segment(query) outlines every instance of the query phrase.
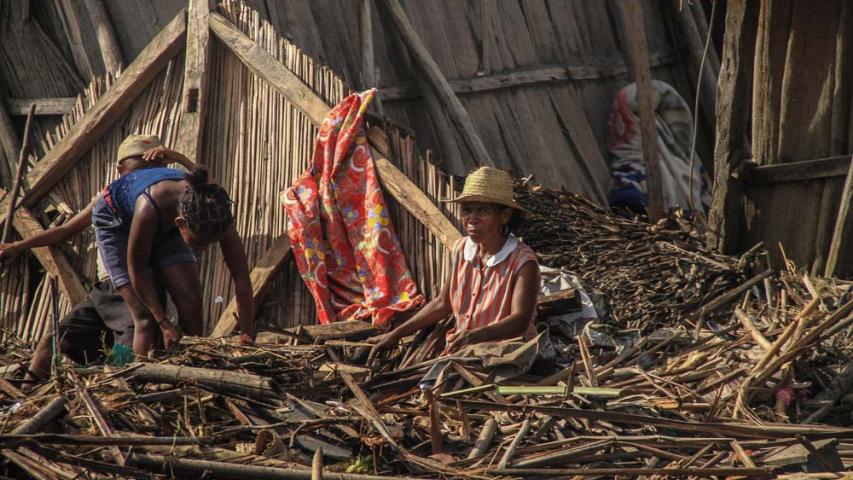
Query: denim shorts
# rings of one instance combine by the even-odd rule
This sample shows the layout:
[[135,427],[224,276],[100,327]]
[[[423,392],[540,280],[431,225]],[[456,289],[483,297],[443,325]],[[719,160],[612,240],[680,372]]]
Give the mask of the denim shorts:
[[[120,288],[130,283],[129,271],[127,262],[130,224],[124,221],[116,210],[106,202],[103,193],[98,199],[93,211],[92,220],[95,231],[99,254],[115,288]],[[164,235],[157,234],[152,242],[150,265],[156,272],[172,266],[183,263],[196,263],[197,259],[193,251],[189,248],[175,229]]]

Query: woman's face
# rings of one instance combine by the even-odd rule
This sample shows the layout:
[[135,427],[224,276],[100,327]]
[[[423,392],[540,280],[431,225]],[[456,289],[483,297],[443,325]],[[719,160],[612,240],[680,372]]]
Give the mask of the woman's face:
[[513,210],[494,203],[478,202],[462,202],[461,209],[461,214],[463,225],[467,235],[471,237],[472,241],[479,244],[500,237],[502,233],[503,226],[509,221]]
[[225,235],[225,231],[221,234],[214,234],[198,232],[193,232],[188,226],[184,218],[180,217],[177,217],[175,222],[179,232],[185,243],[192,249],[199,252],[205,251],[211,244],[219,242]]

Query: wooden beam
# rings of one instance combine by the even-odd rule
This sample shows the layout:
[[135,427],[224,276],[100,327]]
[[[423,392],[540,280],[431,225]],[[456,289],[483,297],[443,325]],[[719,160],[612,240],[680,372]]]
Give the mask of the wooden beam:
[[485,146],[470,117],[457,96],[418,35],[398,0],[381,0],[415,63],[418,67],[420,72],[425,78],[467,147],[473,159],[473,166],[495,166]]
[[[250,276],[255,307],[252,311],[256,312],[275,275],[279,271],[286,260],[292,258],[292,252],[288,235],[285,233],[278,237],[251,271]],[[230,335],[237,325],[236,317],[237,309],[236,297],[232,299],[220,316],[210,335],[212,337],[220,337]]]
[[182,101],[182,111],[176,149],[197,163],[202,165],[206,163],[203,154],[203,137],[208,95],[208,66],[210,62],[210,46],[209,41],[210,33],[209,22],[210,6],[208,0],[190,0],[187,21],[187,34]]
[[[9,183],[6,187],[11,187],[12,178],[15,166],[15,160],[20,149],[20,142],[11,119],[3,103],[4,102],[0,102],[0,147],[5,158],[5,162],[0,162],[0,179],[8,179]],[[0,218],[0,222],[5,217],[5,213]]]
[[[483,92],[546,84],[560,83],[623,76],[627,74],[628,70],[625,62],[620,62],[609,65],[576,65],[572,66],[544,65],[497,73],[480,77],[448,80],[453,91],[458,95],[467,95]],[[399,101],[415,99],[420,97],[422,93],[415,82],[410,84],[379,87],[382,99],[386,101]],[[657,67],[675,64],[678,60],[676,54],[671,52],[651,54],[649,59],[651,67]]]
[[648,52],[648,45],[645,29],[642,8],[638,1],[628,1],[616,3],[626,34],[625,46],[627,59],[632,68],[633,78],[636,83],[639,113],[642,149],[646,178],[647,202],[646,209],[650,219],[653,223],[667,215],[663,197],[663,187],[658,152],[654,101]]
[[851,236],[853,236],[853,211],[851,211],[850,204],[853,200],[853,162],[850,162],[848,156],[849,167],[843,190],[841,196],[841,200],[837,214],[824,272],[825,276],[836,276],[850,273],[840,271],[839,260],[841,253],[843,247],[851,244]]
[[[33,253],[49,275],[57,277],[59,281],[60,289],[73,306],[86,299],[88,294],[76,272],[70,264],[61,249],[57,247],[41,247],[32,249]],[[23,238],[28,238],[45,230],[29,210],[23,207],[18,207],[14,213],[13,226]],[[0,198],[6,194],[0,189]]]
[[824,178],[838,177],[847,175],[851,162],[850,154],[825,158],[759,166],[755,167],[745,175],[744,180],[750,184],[771,184],[787,182],[794,182]]
[[321,124],[330,109],[329,105],[295,74],[283,65],[274,57],[221,15],[216,13],[211,13],[209,17],[210,28],[217,37],[253,72],[266,81],[312,121],[316,125]]
[[58,97],[56,98],[37,98],[33,99],[17,98],[10,98],[6,100],[9,114],[15,116],[26,116],[32,104],[36,105],[35,115],[64,115],[72,111],[77,101],[77,97]]
[[[185,11],[182,10],[143,50],[132,63],[116,80],[111,87],[82,118],[73,125],[69,131],[38,163],[29,174],[28,179],[30,188],[21,200],[22,205],[30,207],[47,194],[52,187],[74,166],[76,162],[121,116],[150,82],[179,50],[186,31]],[[0,218],[4,218],[8,207],[8,198],[0,204]]]
[[118,45],[110,18],[103,0],[85,0],[85,6],[90,20],[95,28],[96,35],[105,69],[107,73],[117,73],[123,64],[122,54]]
[[[211,29],[244,63],[253,72],[268,83],[317,125],[324,120],[331,107],[294,74],[270,54],[220,15],[213,13],[210,16]],[[447,218],[424,193],[378,151],[373,147],[372,153],[383,184],[388,192],[405,208],[420,221],[446,245],[450,247],[461,235]],[[373,137],[372,143],[378,141]]]
[[713,200],[708,222],[708,245],[724,253],[735,253],[739,248],[739,239],[743,225],[743,211],[742,200],[745,185],[732,175],[740,170],[745,159],[749,157],[748,135],[749,129],[748,122],[752,88],[752,70],[759,3],[746,0],[732,0],[727,3],[725,36],[719,77],[717,115]]
[[383,186],[402,206],[414,216],[449,249],[463,236],[444,214],[427,196],[398,169],[388,160],[380,155],[378,151],[373,148],[374,161]]

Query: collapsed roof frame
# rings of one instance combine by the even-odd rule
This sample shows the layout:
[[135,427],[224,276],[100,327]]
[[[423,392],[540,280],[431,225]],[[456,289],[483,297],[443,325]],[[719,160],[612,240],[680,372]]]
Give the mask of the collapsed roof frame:
[[[70,130],[36,165],[26,176],[28,188],[16,203],[13,225],[23,238],[28,238],[43,230],[30,210],[75,166],[77,162],[124,113],[155,77],[181,50],[182,41],[186,46],[185,65],[181,111],[182,115],[176,147],[192,158],[203,158],[201,150],[208,92],[207,85],[211,31],[250,70],[267,83],[316,125],[321,123],[331,107],[295,74],[223,16],[211,11],[207,0],[190,0],[188,10],[181,10],[169,24],[160,31],[110,87]],[[375,163],[384,188],[446,246],[450,247],[462,234],[426,195],[387,159],[388,149],[380,130],[372,129],[368,134]],[[58,277],[62,292],[73,305],[81,302],[87,295],[80,279],[58,247],[48,247],[33,251],[50,276]],[[275,274],[290,256],[290,245],[286,234],[277,238],[251,272],[254,301],[258,303]],[[236,325],[233,313],[235,307],[233,299],[220,317],[211,335],[229,335]],[[10,195],[4,195],[0,203],[0,218],[5,218],[11,204]]]

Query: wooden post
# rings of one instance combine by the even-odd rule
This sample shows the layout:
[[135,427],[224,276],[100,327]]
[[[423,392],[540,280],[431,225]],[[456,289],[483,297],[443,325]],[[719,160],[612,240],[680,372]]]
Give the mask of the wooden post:
[[109,15],[103,0],[85,0],[85,6],[90,19],[95,27],[96,35],[105,69],[107,73],[117,73],[123,63],[121,52],[118,44],[115,35]]
[[23,136],[18,157],[18,162],[14,182],[9,194],[10,204],[5,220],[2,232],[2,238],[0,238],[0,243],[7,243],[11,234],[13,215],[16,204],[16,200],[22,185],[23,175],[26,168],[26,162],[31,126],[36,105],[32,105],[28,113]]
[[[4,102],[0,101],[0,145],[6,160],[0,167],[0,178],[4,178],[11,179],[14,162],[20,149],[20,145],[19,140],[10,116],[4,104]],[[7,187],[12,187],[10,183]]]
[[207,88],[208,78],[207,70],[210,59],[210,50],[209,39],[210,35],[209,22],[210,7],[209,0],[190,0],[187,21],[187,34],[182,101],[182,112],[176,149],[200,165],[204,165],[203,149],[203,136],[208,94]]
[[409,52],[438,99],[465,143],[472,156],[474,166],[495,166],[470,117],[418,35],[398,0],[381,0],[390,15],[396,29],[400,34]]
[[739,236],[744,225],[742,199],[744,191],[743,182],[733,177],[749,154],[748,137],[749,127],[748,122],[752,84],[752,68],[754,57],[756,31],[759,3],[745,0],[732,0],[727,3],[725,38],[719,78],[719,91],[717,107],[717,124],[715,154],[715,175],[712,206],[708,223],[708,245],[724,253],[733,253],[738,250]]
[[850,244],[851,234],[853,231],[853,218],[851,214],[850,202],[853,202],[853,161],[851,161],[841,196],[841,198],[828,254],[824,273],[827,277],[843,275],[849,274],[851,272],[841,272],[839,266],[839,259],[842,247]]
[[633,78],[637,87],[642,147],[646,176],[647,204],[646,208],[650,221],[654,222],[666,216],[666,209],[663,197],[663,187],[658,153],[657,136],[648,50],[642,10],[639,2],[634,0],[616,2],[626,34],[626,61],[630,64]]
[[[149,83],[178,51],[186,30],[185,11],[181,11],[149,44],[117,79],[106,93],[73,125],[69,131],[38,163],[28,175],[29,190],[23,197],[20,204],[30,207],[38,201],[73,168],[76,162],[121,116]],[[0,205],[0,218],[4,218],[9,206],[9,199],[5,198]]]
[[[256,315],[262,299],[274,277],[286,260],[292,257],[292,251],[287,233],[284,233],[273,243],[264,255],[253,268],[250,274],[250,280],[252,285],[254,306],[253,311]],[[210,335],[214,337],[229,336],[237,325],[237,320],[235,316],[237,309],[236,299],[234,297],[224,310]]]

